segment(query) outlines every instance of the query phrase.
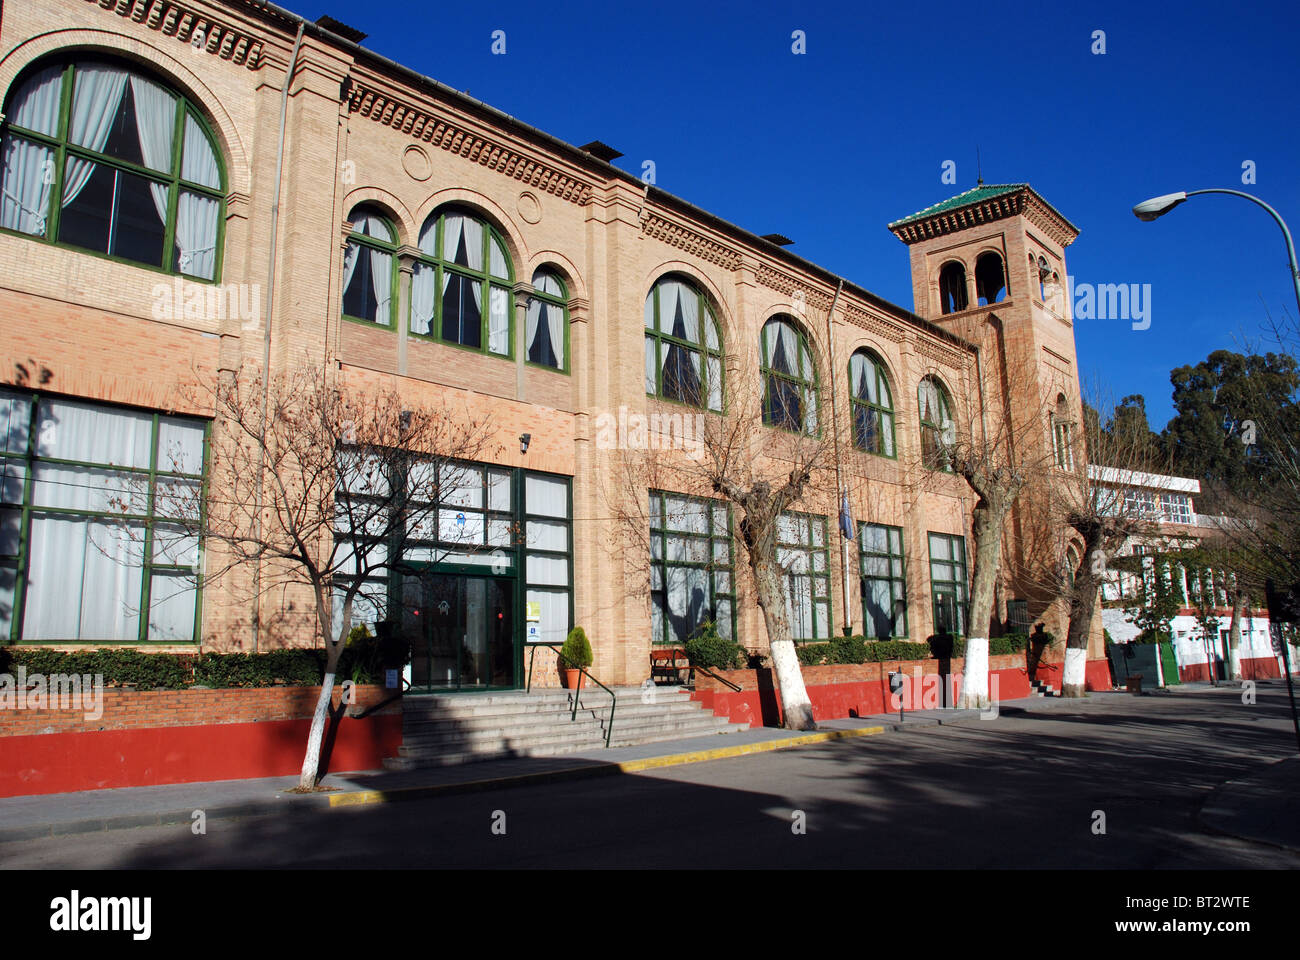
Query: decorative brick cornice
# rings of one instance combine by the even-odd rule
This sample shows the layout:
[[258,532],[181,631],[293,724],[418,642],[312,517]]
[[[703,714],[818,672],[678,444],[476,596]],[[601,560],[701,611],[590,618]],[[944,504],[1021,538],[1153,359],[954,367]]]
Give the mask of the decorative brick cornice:
[[899,224],[890,229],[898,238],[909,245],[920,241],[1020,215],[1041,229],[1054,241],[1063,247],[1068,246],[1078,236],[1078,231],[1030,188],[1026,187],[1016,192],[1003,194]]
[[573,176],[542,160],[470,130],[467,126],[422,107],[399,99],[392,94],[358,82],[354,79],[347,93],[347,109],[416,139],[426,142],[545,192],[579,205],[585,204],[591,196],[592,185]]
[[832,302],[832,295],[801,282],[791,275],[765,264],[760,264],[755,271],[755,278],[758,282],[771,289],[794,298],[796,291],[802,292],[805,306],[810,309],[821,311],[828,311]]
[[258,70],[264,63],[263,41],[229,24],[199,13],[171,0],[85,0],[98,5],[102,9],[139,23],[181,42],[252,70]]
[[642,221],[642,232],[647,236],[657,239],[702,259],[734,271],[740,265],[740,253],[732,247],[709,238],[697,231],[652,212],[646,212]]
[[876,335],[895,343],[902,343],[906,337],[905,331],[897,325],[880,319],[850,304],[845,307],[844,314],[847,322]]
[[932,341],[925,339],[917,339],[914,343],[914,352],[941,365],[955,369],[963,369],[969,364],[969,355],[952,350]]

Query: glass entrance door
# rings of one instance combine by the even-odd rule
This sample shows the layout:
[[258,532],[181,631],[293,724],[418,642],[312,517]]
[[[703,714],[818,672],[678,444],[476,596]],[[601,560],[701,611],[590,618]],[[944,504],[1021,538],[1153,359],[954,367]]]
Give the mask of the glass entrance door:
[[513,583],[510,579],[421,572],[403,577],[402,625],[412,649],[411,680],[413,690],[477,689],[516,686],[515,671],[516,656],[513,613]]

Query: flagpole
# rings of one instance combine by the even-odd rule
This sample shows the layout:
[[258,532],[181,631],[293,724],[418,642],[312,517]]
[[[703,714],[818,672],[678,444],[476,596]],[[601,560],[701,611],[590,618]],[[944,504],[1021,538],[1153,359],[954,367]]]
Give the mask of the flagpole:
[[836,386],[836,367],[832,323],[833,315],[842,291],[843,283],[842,278],[838,283],[831,305],[826,317],[827,349],[831,398],[831,427],[836,477],[837,509],[840,515],[838,526],[842,546],[843,600],[843,620],[845,637],[852,633],[851,599],[849,561],[849,540],[844,531],[847,503],[847,490],[843,483],[838,437],[838,419],[836,399],[838,394]]

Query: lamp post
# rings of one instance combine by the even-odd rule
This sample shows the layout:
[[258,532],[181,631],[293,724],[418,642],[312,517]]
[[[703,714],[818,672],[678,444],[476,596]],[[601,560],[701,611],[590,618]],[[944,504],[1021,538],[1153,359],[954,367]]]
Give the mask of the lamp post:
[[[1287,250],[1290,272],[1299,311],[1300,307],[1300,268],[1297,264],[1295,245],[1289,228],[1279,213],[1271,206],[1253,195],[1240,191],[1221,188],[1211,188],[1200,190],[1168,194],[1146,200],[1132,207],[1133,214],[1140,220],[1148,222],[1160,217],[1193,196],[1208,194],[1225,194],[1244,198],[1265,209],[1279,226],[1283,234]],[[1300,748],[1300,717],[1297,712],[1289,662],[1284,660],[1284,667],[1291,710],[1298,748]],[[1283,653],[1287,653],[1285,637],[1283,643]],[[1300,311],[1296,321],[1300,324]],[[1270,610],[1270,621],[1274,611]]]
[[1279,226],[1283,234],[1288,254],[1290,271],[1297,302],[1297,307],[1300,308],[1300,267],[1297,263],[1295,245],[1290,231],[1286,223],[1273,207],[1256,197],[1245,192],[1221,188],[1212,188],[1195,191],[1172,193],[1147,200],[1134,206],[1131,210],[1139,220],[1149,222],[1157,219],[1185,201],[1190,197],[1208,194],[1228,194],[1246,199],[1265,209]]

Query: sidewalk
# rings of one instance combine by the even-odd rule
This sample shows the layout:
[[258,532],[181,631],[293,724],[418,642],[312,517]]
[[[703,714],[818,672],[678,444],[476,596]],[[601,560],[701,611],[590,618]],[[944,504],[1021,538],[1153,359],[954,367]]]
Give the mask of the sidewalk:
[[[202,810],[208,820],[280,814],[308,815],[335,807],[426,798],[440,794],[471,792],[628,773],[655,768],[716,760],[833,741],[956,723],[981,723],[979,711],[943,709],[906,712],[901,722],[898,713],[821,721],[816,732],[806,733],[768,728],[612,749],[599,748],[552,757],[522,757],[400,772],[329,773],[321,782],[332,791],[305,795],[287,793],[298,781],[293,777],[176,784],[6,798],[0,799],[0,843],[57,835],[193,822],[194,811]],[[1028,698],[999,704],[999,713],[1005,716],[1079,708],[1090,700]],[[1092,694],[1093,701],[1127,694]]]

